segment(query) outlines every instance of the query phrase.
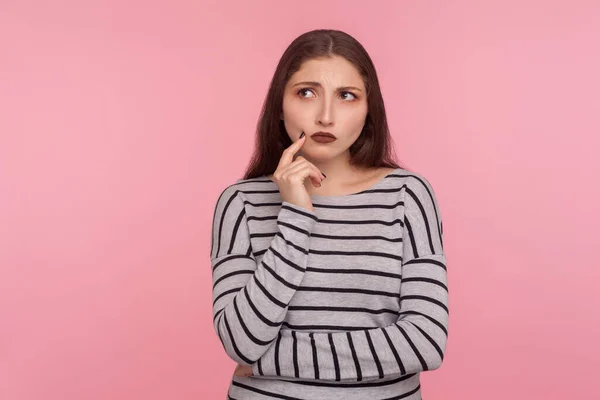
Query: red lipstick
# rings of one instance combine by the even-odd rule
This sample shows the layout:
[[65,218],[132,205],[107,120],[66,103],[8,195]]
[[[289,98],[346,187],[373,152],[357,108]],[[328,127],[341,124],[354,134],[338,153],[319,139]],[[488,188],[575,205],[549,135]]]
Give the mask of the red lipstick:
[[311,139],[319,143],[330,143],[338,139],[332,134],[328,132],[320,131],[316,132],[311,135]]

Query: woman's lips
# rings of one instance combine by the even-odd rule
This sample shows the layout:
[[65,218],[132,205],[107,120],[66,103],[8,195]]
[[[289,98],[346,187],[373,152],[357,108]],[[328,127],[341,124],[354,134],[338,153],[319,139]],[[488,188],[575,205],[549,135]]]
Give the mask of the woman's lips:
[[335,141],[336,139],[329,136],[318,135],[314,135],[310,138],[316,142],[321,143],[329,143]]
[[312,135],[311,134],[311,139],[319,143],[329,143],[334,141],[337,139],[332,134],[328,134],[316,133]]

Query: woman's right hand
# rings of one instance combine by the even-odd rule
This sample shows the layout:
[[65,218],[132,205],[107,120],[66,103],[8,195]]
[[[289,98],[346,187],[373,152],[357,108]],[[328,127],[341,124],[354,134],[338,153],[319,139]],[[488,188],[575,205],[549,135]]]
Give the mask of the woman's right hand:
[[305,178],[310,178],[311,182],[315,187],[319,187],[322,181],[325,177],[316,166],[300,155],[294,161],[294,155],[299,151],[306,140],[306,135],[301,135],[302,137],[285,149],[281,157],[277,168],[273,175],[273,179],[278,186],[283,201],[314,211],[312,202],[304,184]]

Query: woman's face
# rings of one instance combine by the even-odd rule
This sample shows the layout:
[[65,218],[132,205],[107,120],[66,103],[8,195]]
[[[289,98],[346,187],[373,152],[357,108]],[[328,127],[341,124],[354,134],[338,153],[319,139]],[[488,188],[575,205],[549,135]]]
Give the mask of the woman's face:
[[[368,109],[364,82],[357,69],[344,58],[337,56],[306,61],[296,73],[292,75],[285,87],[283,102],[282,118],[287,132],[292,141],[296,141],[304,131],[308,138],[302,148],[301,153],[311,159],[324,161],[329,160],[346,152],[359,136],[365,123]],[[310,137],[314,132],[323,131],[333,134],[337,139],[328,143],[319,143]]]

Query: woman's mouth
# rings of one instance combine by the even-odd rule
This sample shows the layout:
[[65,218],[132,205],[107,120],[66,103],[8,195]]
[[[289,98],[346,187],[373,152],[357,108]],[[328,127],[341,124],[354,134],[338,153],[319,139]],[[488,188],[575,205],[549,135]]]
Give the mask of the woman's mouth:
[[311,135],[311,139],[319,143],[330,143],[336,140],[337,138],[332,134],[328,132],[317,132]]

